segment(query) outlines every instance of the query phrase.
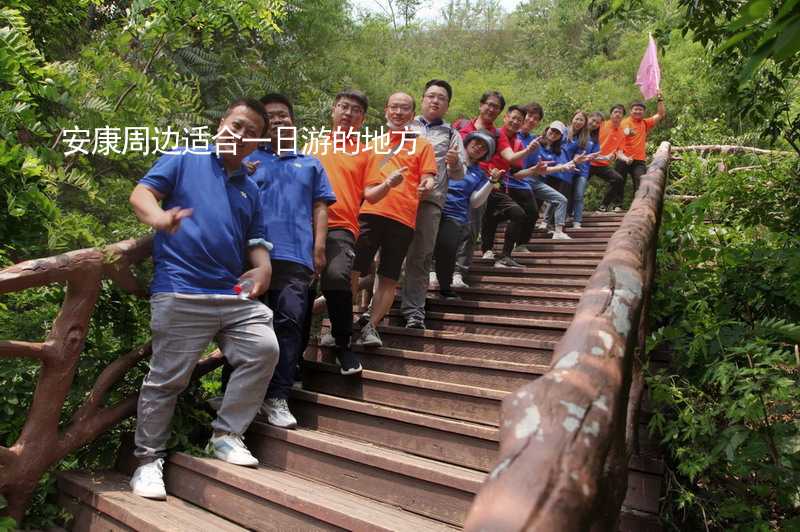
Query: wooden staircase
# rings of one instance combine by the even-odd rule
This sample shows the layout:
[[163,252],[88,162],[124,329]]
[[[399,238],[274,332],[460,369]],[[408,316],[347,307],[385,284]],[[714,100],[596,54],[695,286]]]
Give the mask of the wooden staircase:
[[[360,377],[341,377],[329,349],[313,347],[305,353],[304,388],[292,390],[291,408],[302,426],[290,432],[256,420],[247,435],[248,445],[263,465],[254,470],[180,453],[171,456],[166,467],[167,502],[151,501],[130,494],[127,472],[72,472],[59,474],[60,502],[75,515],[73,530],[410,530],[452,530],[462,526],[473,498],[497,459],[501,402],[513,390],[547,372],[553,348],[570,323],[585,284],[602,258],[608,239],[621,222],[622,214],[588,213],[581,229],[567,229],[572,240],[550,240],[545,232],[535,233],[530,252],[513,254],[525,268],[496,268],[477,254],[460,300],[445,300],[430,291],[427,304],[427,330],[406,329],[397,305],[380,328],[384,348],[358,348],[365,369]],[[628,489],[621,521],[621,530],[660,530],[656,518],[663,466],[643,430],[641,453],[631,459]],[[497,246],[502,246],[502,232],[498,230]]]

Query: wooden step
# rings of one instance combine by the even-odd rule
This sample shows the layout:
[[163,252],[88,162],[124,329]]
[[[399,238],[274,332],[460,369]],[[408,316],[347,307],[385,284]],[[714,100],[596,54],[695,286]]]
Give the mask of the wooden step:
[[449,525],[408,512],[393,506],[306,478],[271,468],[244,468],[213,459],[194,457],[181,452],[170,457],[166,472],[166,480],[169,493],[203,506],[216,514],[252,530],[368,530],[417,532],[421,530],[454,530]]
[[537,303],[508,303],[504,302],[458,299],[444,299],[429,293],[426,302],[426,308],[428,312],[449,312],[470,314],[474,315],[501,316],[544,319],[571,320],[575,310],[575,306],[561,303],[555,304],[551,302]]
[[[579,259],[590,260],[595,259],[598,263],[602,259],[604,254],[603,250],[582,250],[570,248],[555,250],[542,250],[535,245],[533,250],[526,253],[514,254],[514,257],[520,256],[525,259]],[[482,255],[478,245],[473,252],[477,256]]]
[[[505,286],[483,287],[471,287],[465,288],[454,288],[455,292],[463,299],[485,301],[495,301],[515,303],[526,303],[545,304],[575,306],[581,295],[581,289],[552,287],[545,289],[521,288]],[[438,290],[428,290],[429,294],[437,296]]]
[[[426,324],[429,320],[458,323],[479,324],[483,325],[525,329],[544,329],[565,331],[569,326],[572,320],[568,317],[550,316],[546,318],[504,316],[498,316],[487,314],[472,314],[464,312],[439,312],[431,310],[426,312]],[[405,322],[401,310],[397,307],[393,307],[387,316],[389,325],[404,326]]]
[[[465,279],[469,286],[479,288],[479,287],[502,286],[539,289],[560,288],[567,288],[580,291],[586,286],[589,276],[580,278],[546,277],[541,277],[534,275],[494,275],[493,271],[491,275],[467,275]],[[503,270],[503,268],[497,268],[497,270]]]
[[129,477],[120,473],[111,471],[94,473],[70,471],[58,473],[58,484],[61,504],[72,512],[76,519],[71,530],[78,532],[86,530],[123,530],[179,532],[179,531],[238,532],[245,529],[202,508],[175,497],[168,497],[166,501],[150,500],[133,494],[129,486]]
[[[486,275],[491,276],[514,277],[525,277],[534,276],[541,278],[575,279],[579,280],[590,277],[594,272],[599,260],[590,264],[574,265],[562,265],[554,264],[549,267],[546,263],[554,262],[554,259],[528,259],[524,264],[525,268],[496,268],[492,265],[486,264],[482,261],[474,262],[469,271],[464,277],[468,279],[474,276]],[[544,265],[539,267],[540,262]]]
[[[546,372],[549,366],[544,364],[517,363],[486,358],[481,359],[385,347],[381,348],[365,348],[353,345],[353,350],[359,354],[364,369],[397,375],[404,375],[417,378],[499,390],[510,391],[524,385]],[[313,347],[308,348],[304,356],[305,360],[335,364],[335,357],[331,349]]]
[[562,334],[558,331],[549,331],[543,330],[531,334],[525,338],[519,338],[434,330],[409,329],[404,327],[381,325],[377,327],[384,346],[390,348],[430,352],[479,359],[486,358],[520,363],[549,364],[554,346]]
[[492,466],[497,456],[499,436],[498,429],[484,425],[413,412],[401,409],[301,390],[293,389],[290,401],[290,407],[301,426],[341,435],[421,456],[487,472]]
[[461,526],[474,496],[485,478],[485,473],[452,465],[336,435],[308,429],[287,430],[256,422],[249,431],[248,446],[263,464],[320,482],[457,526]]
[[[555,320],[539,320],[520,318],[505,318],[498,316],[480,316],[434,313],[426,313],[425,322],[427,329],[461,333],[465,333],[516,338],[541,338],[542,333],[555,333],[552,338],[560,339],[560,335],[568,327],[568,323]],[[388,326],[405,327],[405,318],[395,311],[384,320]]]
[[370,370],[364,370],[358,378],[345,378],[339,373],[339,365],[308,361],[303,366],[303,389],[305,390],[357,400],[455,419],[488,425],[497,426],[500,413],[501,402],[508,392],[441,381],[431,380]]

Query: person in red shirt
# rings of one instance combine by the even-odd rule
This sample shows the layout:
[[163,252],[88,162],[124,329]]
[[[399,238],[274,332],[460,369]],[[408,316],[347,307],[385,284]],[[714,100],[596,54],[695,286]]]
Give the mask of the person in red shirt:
[[624,178],[631,176],[634,195],[638,188],[641,176],[647,172],[646,161],[646,143],[648,132],[667,116],[663,96],[659,90],[657,94],[657,113],[649,118],[644,118],[645,104],[640,101],[634,102],[631,106],[630,116],[622,121],[621,126],[625,137],[622,147],[622,151],[617,158],[616,169]]
[[359,213],[359,236],[355,248],[354,270],[367,277],[376,252],[380,251],[377,285],[375,289],[372,310],[368,319],[359,320],[363,325],[358,344],[368,347],[381,347],[382,342],[376,328],[393,304],[396,289],[405,256],[414,235],[420,196],[433,189],[438,169],[432,145],[421,134],[406,128],[414,117],[415,105],[414,98],[405,93],[398,92],[391,95],[386,103],[385,112],[389,132],[373,141],[371,147],[375,153],[368,174],[364,196],[366,200]]

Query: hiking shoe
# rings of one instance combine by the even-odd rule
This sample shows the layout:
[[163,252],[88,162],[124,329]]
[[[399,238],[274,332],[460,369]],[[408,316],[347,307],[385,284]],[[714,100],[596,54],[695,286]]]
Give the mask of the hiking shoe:
[[503,268],[513,267],[514,268],[524,268],[524,266],[510,257],[503,257],[494,262],[494,267]]
[[337,350],[336,359],[340,366],[340,373],[343,375],[351,375],[359,373],[363,370],[360,361],[360,357],[355,353],[348,349],[340,349],[342,350]]
[[223,461],[236,465],[254,467],[258,465],[258,461],[244,444],[240,435],[228,433],[218,437],[213,437],[209,440],[208,449],[215,457]]
[[405,328],[414,329],[423,329],[421,330],[427,329],[423,320],[415,317],[411,317],[406,321]]
[[325,333],[320,337],[319,342],[320,347],[334,347],[336,344],[336,340],[331,333]]
[[462,274],[458,272],[453,274],[451,285],[452,288],[469,288],[468,284],[464,282]]
[[151,499],[166,500],[166,491],[163,479],[163,470],[164,460],[160,458],[149,463],[139,466],[135,471],[130,481],[130,485],[134,494]]
[[571,237],[562,231],[557,231],[553,233],[553,235],[552,239],[557,239],[562,240],[571,239]]
[[288,401],[285,399],[267,398],[259,409],[259,414],[266,416],[269,424],[278,427],[290,429],[296,428],[297,421],[288,408]]
[[439,283],[438,278],[436,272],[430,272],[429,277],[429,281],[428,288],[432,290],[435,290],[439,288]]
[[441,297],[445,299],[461,299],[459,295],[454,291],[452,289],[448,289],[446,290],[441,290],[440,293]]
[[368,312],[364,312],[357,320],[354,324],[354,327],[358,329],[363,329],[369,322],[371,317],[369,313]]
[[547,230],[548,226],[547,222],[543,220],[538,222],[537,222],[535,226],[535,229],[540,230]]
[[609,210],[608,206],[604,205],[600,205],[598,209],[599,212],[605,212]]
[[380,337],[374,325],[368,322],[361,330],[361,335],[356,342],[356,344],[366,347],[382,347],[383,345]]
[[513,250],[513,252],[521,253],[522,252],[529,252],[529,248],[525,245],[519,244],[521,245],[517,245]]
[[615,213],[619,213],[624,211],[623,210],[621,207],[617,206],[613,208],[613,212]]
[[581,222],[573,222],[572,226],[574,229],[578,229],[582,227],[582,226]]
[[487,251],[483,253],[482,258],[484,259],[493,260],[495,257],[493,250],[487,250]]

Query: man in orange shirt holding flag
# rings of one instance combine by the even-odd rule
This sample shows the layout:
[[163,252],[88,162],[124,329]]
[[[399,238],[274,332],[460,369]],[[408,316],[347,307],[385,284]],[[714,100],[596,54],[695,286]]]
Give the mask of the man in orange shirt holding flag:
[[367,201],[362,206],[359,216],[359,237],[356,243],[354,270],[365,276],[370,273],[370,266],[376,254],[380,250],[380,260],[377,272],[378,280],[374,295],[372,310],[368,320],[361,320],[363,327],[357,343],[367,347],[379,347],[383,345],[376,327],[391,307],[407,250],[413,239],[420,196],[434,187],[438,169],[432,145],[423,136],[406,128],[414,117],[415,105],[413,97],[398,91],[390,96],[385,107],[385,115],[389,132],[373,141],[371,145],[374,152],[364,196]]
[[646,159],[646,141],[648,132],[667,116],[663,95],[659,90],[656,94],[657,100],[657,113],[649,118],[643,118],[646,109],[644,102],[636,101],[631,105],[630,116],[624,119],[621,124],[624,136],[622,151],[618,156],[616,168],[625,180],[630,174],[632,182],[634,195],[638,189],[640,178],[647,172]]

